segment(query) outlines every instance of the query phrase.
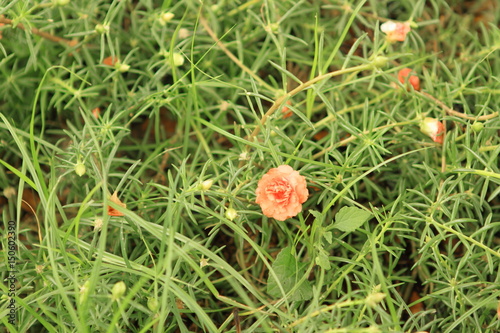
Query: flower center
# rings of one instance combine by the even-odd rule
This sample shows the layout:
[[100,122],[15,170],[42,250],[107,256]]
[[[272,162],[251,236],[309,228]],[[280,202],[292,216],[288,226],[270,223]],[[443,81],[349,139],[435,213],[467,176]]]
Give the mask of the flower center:
[[266,190],[266,194],[270,197],[274,199],[277,203],[280,203],[287,202],[290,196],[292,191],[292,187],[286,179],[280,179],[267,186]]

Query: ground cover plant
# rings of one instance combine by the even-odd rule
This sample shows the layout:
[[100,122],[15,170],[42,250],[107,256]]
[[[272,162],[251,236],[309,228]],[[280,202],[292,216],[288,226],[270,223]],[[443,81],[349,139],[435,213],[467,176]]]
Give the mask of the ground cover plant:
[[151,0],[0,0],[0,207],[2,227],[0,331],[23,332],[499,332],[499,244],[500,208],[499,134],[500,7],[496,1],[350,0],[155,1]]

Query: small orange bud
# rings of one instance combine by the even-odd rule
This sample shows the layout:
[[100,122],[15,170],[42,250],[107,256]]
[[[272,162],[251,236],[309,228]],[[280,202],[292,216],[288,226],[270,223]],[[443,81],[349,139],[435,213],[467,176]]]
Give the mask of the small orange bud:
[[105,65],[109,66],[113,66],[118,62],[119,62],[118,58],[114,56],[109,56],[104,59],[102,63]]
[[97,119],[99,118],[101,111],[99,107],[97,107],[93,109],[92,112],[93,116]]
[[78,39],[73,39],[69,41],[68,40],[67,45],[71,47],[75,47],[78,43],[79,42]]
[[405,84],[407,80],[409,83],[416,91],[420,91],[420,79],[415,75],[409,75],[412,71],[412,69],[408,68],[404,68],[398,72],[398,80],[403,84]]
[[[284,119],[287,118],[291,117],[293,114],[293,113],[289,108],[289,107],[285,105],[282,109],[281,111]],[[292,104],[291,100],[288,100],[286,103],[286,104],[291,106]]]
[[[126,208],[126,204],[122,203],[119,199],[117,195],[117,192],[115,191],[109,200],[114,203],[120,206],[121,207]],[[110,206],[108,206],[108,215],[111,216],[124,216],[124,214],[115,209]]]

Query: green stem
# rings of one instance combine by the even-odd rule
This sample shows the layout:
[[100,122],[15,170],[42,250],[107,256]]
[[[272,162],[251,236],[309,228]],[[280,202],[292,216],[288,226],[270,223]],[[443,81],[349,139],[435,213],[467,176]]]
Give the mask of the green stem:
[[[339,147],[345,145],[350,142],[353,141],[359,137],[353,135],[348,138],[338,142],[336,144],[332,145],[313,155],[313,159],[318,159],[316,158],[320,157],[329,151],[337,147]],[[409,121],[405,121],[392,124],[389,124],[377,127],[373,129],[364,131],[360,133],[365,135],[377,131],[393,127],[402,126],[412,124],[417,122],[420,120],[411,120]]]
[[[337,112],[335,114],[329,115],[319,121],[315,124],[315,128],[318,128],[325,125],[327,123],[331,121],[334,121],[338,115],[344,114],[352,111],[358,109],[365,107],[366,103],[362,103],[344,109]],[[387,90],[387,91],[377,97],[373,99],[368,102],[368,105],[372,104],[384,99],[395,91],[396,90]]]
[[[343,75],[348,73],[357,72],[374,68],[373,64],[369,63],[331,72],[318,76],[308,81],[301,84],[297,87],[288,93],[281,96],[277,98],[271,107],[261,119],[260,123],[249,136],[248,141],[252,141],[257,136],[260,131],[261,127],[263,127],[269,117],[277,110],[279,106],[283,104],[285,100],[289,99],[304,90],[319,82],[336,76]],[[248,146],[246,150],[248,151]]]
[[458,231],[446,225],[440,223],[436,221],[435,221],[432,217],[427,219],[427,222],[433,225],[438,228],[442,229],[457,236],[461,239],[464,239],[473,244],[483,249],[493,255],[500,258],[500,252],[494,250],[480,242]]
[[361,305],[365,304],[366,300],[348,300],[338,303],[332,304],[311,313],[295,321],[291,324],[290,323],[289,328],[292,328],[304,322],[309,319],[316,317],[321,314],[327,312],[334,310],[339,308],[352,306]]
[[271,91],[277,91],[277,89],[273,87],[268,84],[253,71],[241,62],[222,42],[216,35],[209,25],[207,21],[204,17],[200,15],[200,22],[204,28],[211,37],[226,55],[240,68],[263,86],[264,86]]
[[499,145],[494,145],[490,146],[483,146],[479,148],[479,151],[482,152],[490,151],[498,149]]

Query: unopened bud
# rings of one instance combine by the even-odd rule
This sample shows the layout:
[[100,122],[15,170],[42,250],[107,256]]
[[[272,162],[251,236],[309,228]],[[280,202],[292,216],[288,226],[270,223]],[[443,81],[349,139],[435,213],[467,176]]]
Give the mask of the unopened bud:
[[409,68],[404,68],[398,72],[398,79],[400,83],[405,84],[407,82],[412,86],[414,90],[419,91],[420,91],[420,81],[419,77],[415,75],[411,75],[413,69]]
[[148,308],[153,312],[156,312],[158,310],[159,304],[158,299],[154,297],[149,297],[147,303]]
[[475,122],[471,125],[471,129],[476,133],[478,133],[482,131],[484,127],[484,124],[481,122]]
[[228,208],[226,211],[225,216],[231,221],[232,221],[236,218],[238,214],[236,210],[232,208]]
[[183,58],[182,54],[175,52],[177,53],[173,53],[173,62],[174,66],[178,67],[183,65],[184,63],[184,56]]
[[213,184],[213,180],[211,179],[210,179],[203,181],[201,184],[201,189],[204,191],[208,191],[211,187]]
[[130,69],[130,65],[123,63],[117,63],[115,66],[115,67],[118,71],[122,73],[126,72]]
[[434,118],[427,117],[421,122],[420,127],[421,132],[422,132],[430,137],[433,141],[437,143],[442,144],[444,139],[444,133],[445,131],[444,126],[441,122]]
[[271,23],[265,27],[265,30],[268,32],[272,32],[270,33],[277,34],[279,31],[279,23]]
[[81,177],[82,176],[86,173],[86,169],[85,165],[81,162],[80,161],[74,166],[74,170],[77,175]]
[[111,294],[112,292],[112,297],[113,301],[117,300],[123,296],[127,288],[124,282],[122,281],[116,282],[112,289]]
[[166,24],[167,23],[173,19],[175,15],[173,13],[169,12],[165,12],[160,15],[159,22],[162,26],[165,26]]
[[374,58],[372,62],[373,66],[377,68],[382,68],[386,66],[388,62],[388,58],[383,56],[378,56]]
[[95,31],[99,34],[103,34],[109,32],[110,28],[109,25],[97,24],[95,27]]
[[190,36],[190,32],[189,30],[185,28],[181,28],[180,30],[179,28],[178,37],[180,39],[185,39]]

